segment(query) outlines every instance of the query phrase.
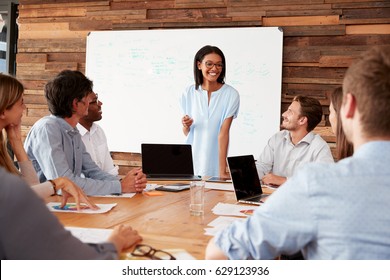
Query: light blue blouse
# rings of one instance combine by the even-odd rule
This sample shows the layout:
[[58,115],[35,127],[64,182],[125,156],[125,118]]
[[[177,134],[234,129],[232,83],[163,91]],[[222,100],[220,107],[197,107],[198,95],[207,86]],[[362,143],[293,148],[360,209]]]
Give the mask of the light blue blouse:
[[194,121],[190,129],[186,142],[192,145],[194,168],[195,175],[208,176],[219,176],[219,155],[218,136],[224,120],[230,117],[236,118],[239,110],[240,100],[238,91],[228,85],[224,84],[219,90],[212,93],[209,105],[208,102],[208,93],[200,87],[196,90],[194,85],[187,87],[181,98],[181,105],[183,114],[191,117]]

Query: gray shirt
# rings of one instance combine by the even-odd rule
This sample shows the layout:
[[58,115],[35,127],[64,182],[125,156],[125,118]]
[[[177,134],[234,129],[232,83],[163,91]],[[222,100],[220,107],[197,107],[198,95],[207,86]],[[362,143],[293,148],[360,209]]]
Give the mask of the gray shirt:
[[[101,170],[91,158],[84,145],[77,129],[72,127],[62,118],[51,115],[43,118],[34,124],[29,133],[25,141],[24,147],[28,156],[32,162],[41,182],[60,177],[67,177],[81,187],[87,195],[104,195],[114,193],[121,193],[121,186],[119,178]],[[82,172],[86,178],[80,177]]]
[[290,132],[286,130],[282,130],[271,137],[256,163],[259,176],[261,178],[265,175],[271,172],[277,176],[290,177],[300,168],[305,164],[309,162],[334,162],[329,146],[320,136],[310,131],[301,141],[295,145],[291,142],[290,136]]
[[4,169],[0,168],[0,179],[1,183],[0,192],[0,259],[22,259],[27,260],[38,259],[42,260],[57,259],[113,259],[118,257],[115,247],[112,243],[103,243],[90,246],[82,242],[76,238],[61,225],[57,219],[47,208],[44,203],[21,178],[7,173]]

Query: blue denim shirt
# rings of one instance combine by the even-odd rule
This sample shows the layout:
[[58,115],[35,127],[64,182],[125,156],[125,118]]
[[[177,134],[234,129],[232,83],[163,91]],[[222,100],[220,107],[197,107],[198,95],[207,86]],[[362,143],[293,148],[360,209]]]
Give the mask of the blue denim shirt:
[[[77,129],[72,127],[62,118],[51,115],[40,119],[31,129],[25,141],[24,147],[37,172],[40,182],[59,177],[67,177],[81,187],[87,195],[102,195],[114,193],[121,193],[121,185],[118,177],[102,171],[95,163],[87,152]],[[85,178],[80,177],[81,173],[85,174]]]
[[216,245],[231,259],[271,259],[281,254],[292,254],[300,250],[306,259],[390,259],[390,174],[389,170],[390,162],[390,141],[376,141],[364,144],[355,153],[353,157],[347,158],[336,163],[315,163],[309,164],[300,170],[283,185],[273,193],[267,201],[254,212],[253,216],[241,222],[234,223],[218,234],[215,238]]

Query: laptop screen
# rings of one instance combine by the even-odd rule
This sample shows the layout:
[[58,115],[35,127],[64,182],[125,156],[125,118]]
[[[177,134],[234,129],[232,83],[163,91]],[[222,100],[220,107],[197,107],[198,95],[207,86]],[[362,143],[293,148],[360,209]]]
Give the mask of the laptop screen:
[[237,200],[240,200],[262,194],[261,184],[259,178],[256,167],[253,155],[246,155],[242,156],[228,157],[227,159],[229,168]]
[[193,167],[192,152],[191,145],[187,144],[141,144],[142,162],[142,168],[144,173],[150,175],[194,175]]

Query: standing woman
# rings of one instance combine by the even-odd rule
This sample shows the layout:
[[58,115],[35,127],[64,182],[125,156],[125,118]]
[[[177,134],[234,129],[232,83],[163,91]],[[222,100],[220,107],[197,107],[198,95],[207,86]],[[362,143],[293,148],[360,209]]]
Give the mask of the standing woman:
[[339,113],[341,108],[343,96],[342,87],[338,87],[332,92],[331,97],[331,101],[329,107],[330,114],[329,115],[329,119],[333,133],[336,135],[336,155],[338,161],[346,157],[352,156],[353,152],[353,146],[347,141],[346,137],[342,128],[340,115]]
[[[31,161],[28,158],[23,146],[21,134],[21,120],[26,107],[23,101],[23,97],[24,87],[18,80],[10,76],[6,75],[0,73],[0,161],[0,167],[4,168],[7,172],[17,175],[21,175],[26,182],[30,185],[38,196],[45,198],[55,194],[58,190],[62,189],[62,206],[64,206],[69,196],[74,196],[78,209],[81,202],[85,202],[91,209],[98,209],[98,207],[88,199],[81,189],[68,179],[64,177],[60,177],[40,184],[37,175]],[[7,150],[7,139],[18,162],[20,170],[17,169]]]
[[225,57],[223,53],[218,47],[206,45],[197,52],[194,59],[194,74],[195,84],[187,87],[181,98],[181,105],[184,115],[182,118],[183,132],[187,137],[187,143],[192,144],[195,174],[203,176],[211,176],[230,177],[227,171],[226,157],[227,157],[229,142],[229,133],[233,118],[236,118],[239,110],[240,101],[238,91],[225,83],[226,65]]

